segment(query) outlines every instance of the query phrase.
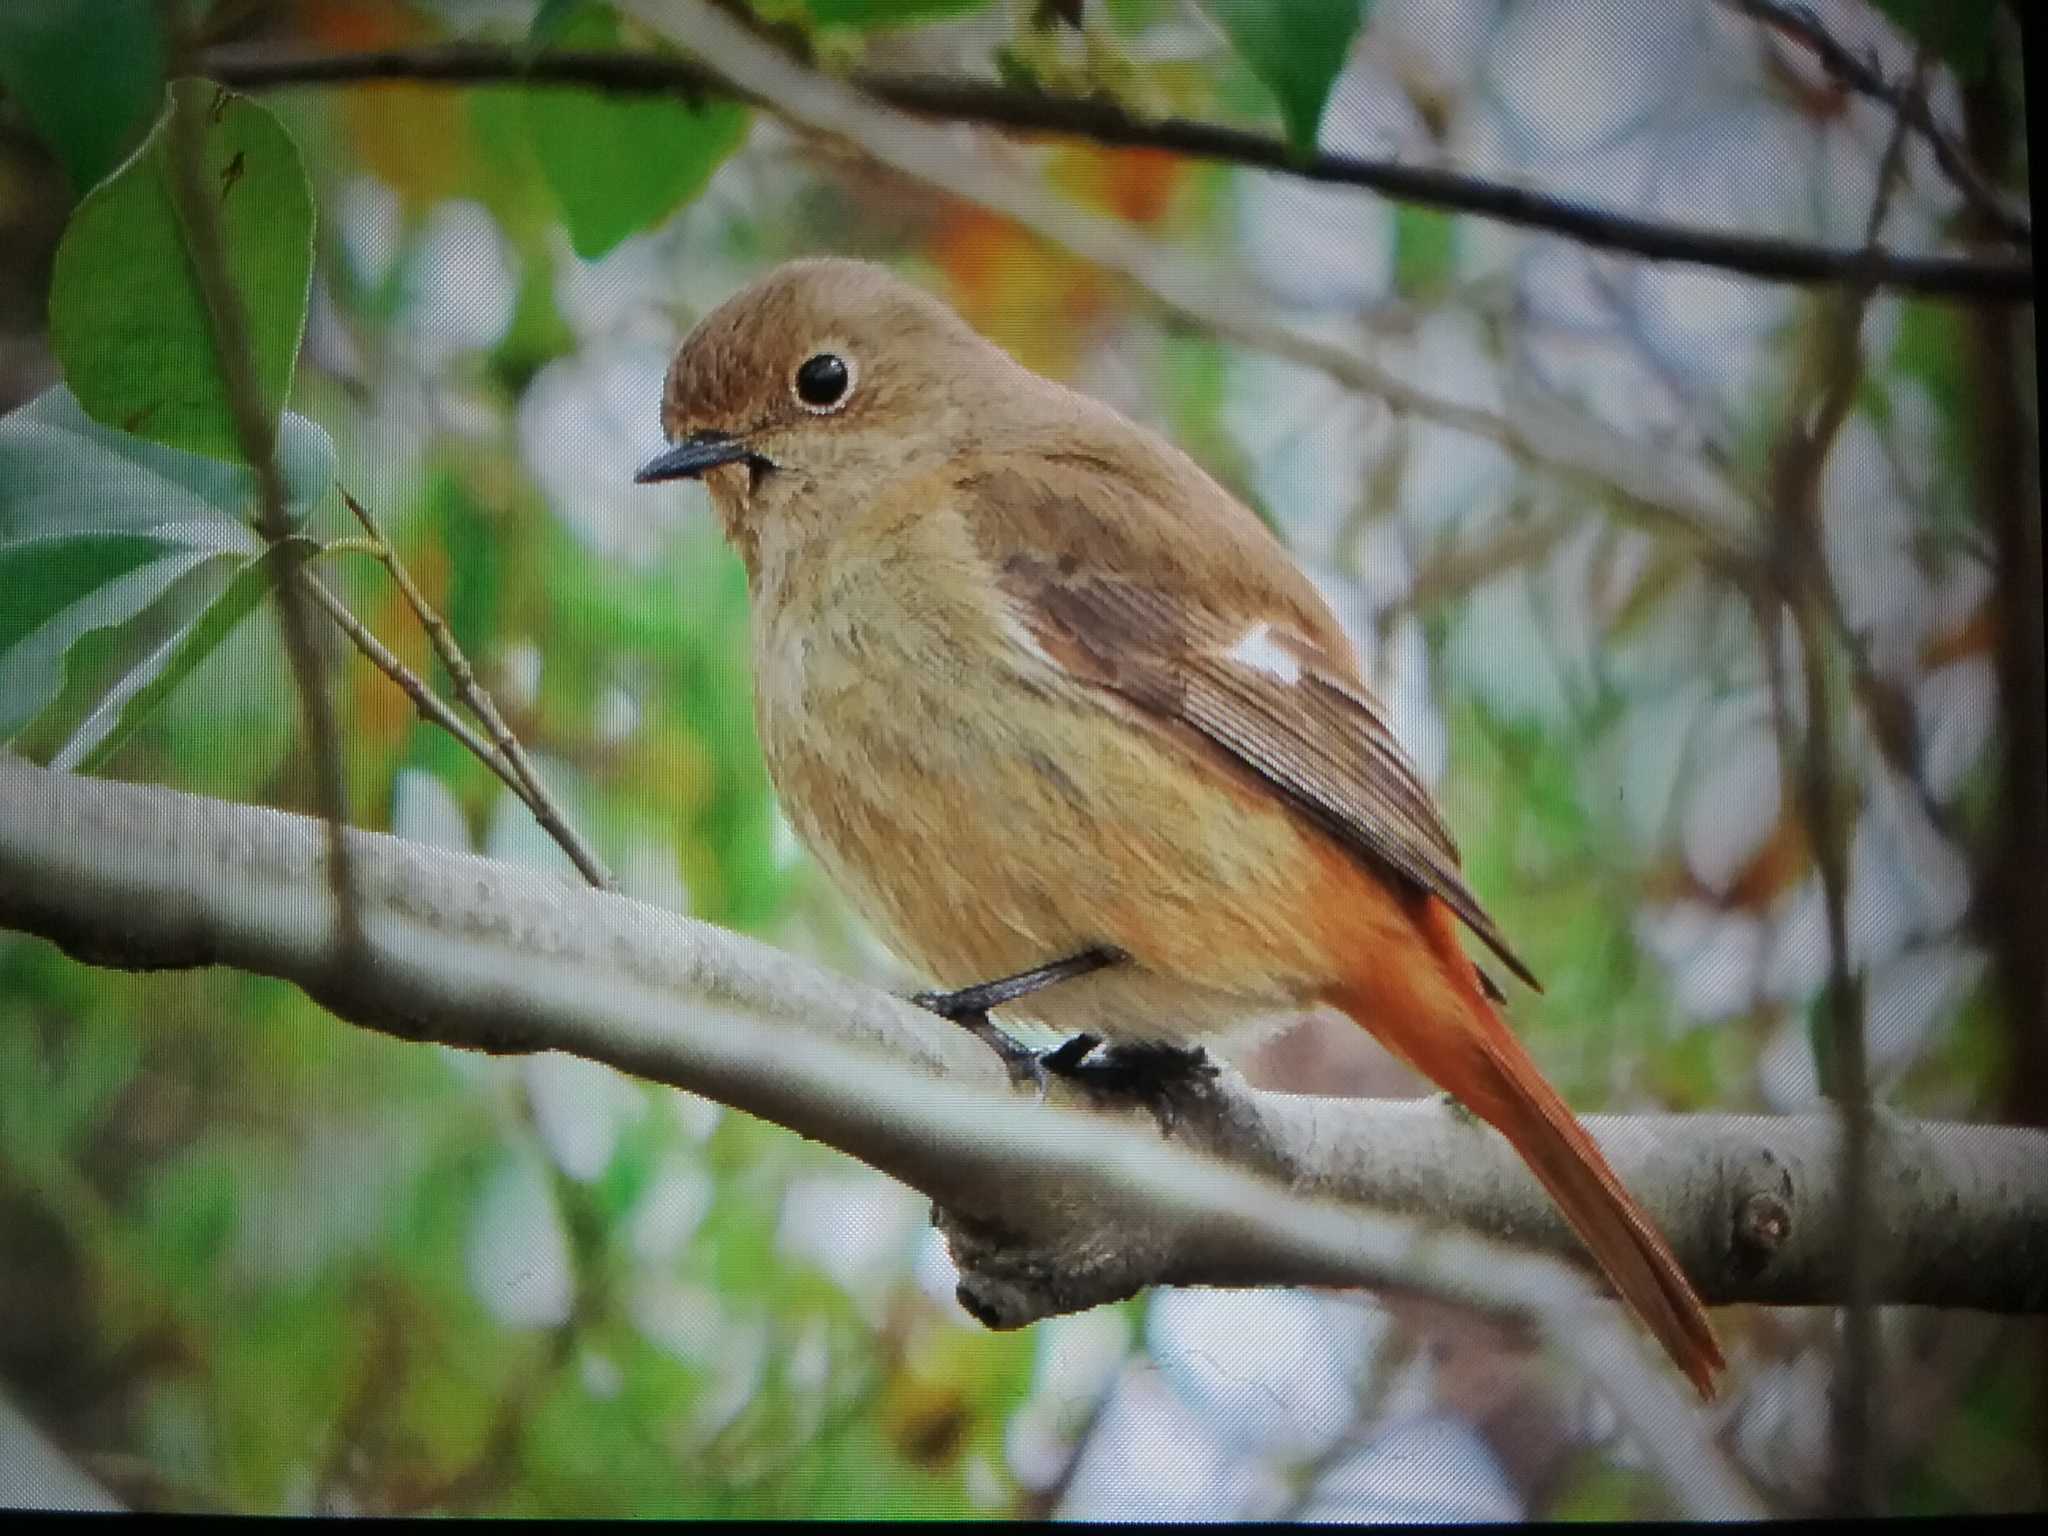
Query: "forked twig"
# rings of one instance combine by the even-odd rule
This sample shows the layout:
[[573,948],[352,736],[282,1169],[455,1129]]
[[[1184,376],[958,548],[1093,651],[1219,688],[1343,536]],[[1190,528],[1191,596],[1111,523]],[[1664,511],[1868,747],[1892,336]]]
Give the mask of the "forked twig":
[[468,661],[445,620],[425,598],[372,513],[345,489],[339,490],[343,501],[364,529],[373,554],[385,568],[423,628],[453,682],[457,695],[490,737],[487,744],[458,720],[425,685],[384,650],[398,671],[380,661],[351,629],[351,638],[436,722],[454,731],[460,741],[503,778],[591,885],[606,892],[616,888],[615,880],[593,849],[569,822]]

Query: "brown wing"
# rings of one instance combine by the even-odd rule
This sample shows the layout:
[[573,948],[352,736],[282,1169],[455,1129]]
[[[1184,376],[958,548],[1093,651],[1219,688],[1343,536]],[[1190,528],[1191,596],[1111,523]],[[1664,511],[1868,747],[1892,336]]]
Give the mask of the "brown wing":
[[1412,764],[1369,693],[1343,676],[1346,669],[1293,629],[1273,623],[1236,624],[1206,615],[1192,619],[1159,593],[1123,578],[1063,573],[1057,561],[1013,554],[1000,575],[1023,623],[1046,654],[1065,670],[1164,718],[1186,725],[1251,770],[1357,853],[1445,903],[1525,984],[1542,989],[1461,877],[1457,847]]

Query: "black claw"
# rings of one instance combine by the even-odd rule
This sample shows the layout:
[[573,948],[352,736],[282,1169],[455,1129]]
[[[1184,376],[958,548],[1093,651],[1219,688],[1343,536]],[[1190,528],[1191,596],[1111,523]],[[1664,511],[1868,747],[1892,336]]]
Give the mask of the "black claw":
[[1041,1059],[1045,1068],[1057,1074],[1070,1077],[1077,1074],[1083,1061],[1100,1042],[1098,1037],[1084,1033],[1079,1033],[1046,1053]]
[[995,1331],[1001,1328],[1001,1319],[996,1310],[973,1294],[966,1282],[962,1281],[956,1288],[956,1300],[967,1313],[985,1327]]
[[963,994],[928,990],[912,993],[907,1001],[952,1022],[963,1022],[969,1015],[985,1013],[985,1009],[974,1007],[962,1001]]

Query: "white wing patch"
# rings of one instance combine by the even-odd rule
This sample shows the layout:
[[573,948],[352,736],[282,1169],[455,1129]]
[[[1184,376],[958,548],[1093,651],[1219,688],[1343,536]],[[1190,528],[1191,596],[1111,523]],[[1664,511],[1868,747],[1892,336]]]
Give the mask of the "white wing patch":
[[1064,670],[1051,654],[1046,651],[1029,627],[1005,604],[998,616],[998,621],[1007,640],[1041,664],[1060,670]]
[[1271,624],[1261,621],[1252,625],[1224,654],[1229,660],[1273,678],[1286,686],[1299,683],[1302,674],[1302,663],[1274,636]]

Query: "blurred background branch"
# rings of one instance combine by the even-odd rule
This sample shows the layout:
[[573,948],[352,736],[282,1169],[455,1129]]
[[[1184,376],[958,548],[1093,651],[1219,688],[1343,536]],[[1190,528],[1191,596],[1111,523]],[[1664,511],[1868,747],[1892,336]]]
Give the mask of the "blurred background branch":
[[326,879],[333,904],[334,950],[330,960],[338,967],[354,963],[362,942],[355,884],[344,829],[349,820],[338,726],[321,657],[314,641],[301,568],[304,556],[292,547],[284,479],[278,460],[276,419],[262,403],[245,304],[230,275],[218,205],[233,193],[232,163],[214,185],[207,156],[205,115],[213,111],[212,90],[197,87],[172,93],[168,124],[169,190],[184,227],[241,458],[253,470],[256,486],[256,525],[269,546],[278,622],[300,700],[305,739],[326,827]]
[[1891,108],[1903,123],[1928,141],[1940,170],[1963,195],[1986,229],[2004,241],[2031,246],[2031,221],[2010,208],[1971,161],[1967,153],[1936,120],[1918,83],[1899,84],[1887,79],[1878,65],[1836,40],[1809,6],[1778,0],[1720,0],[1809,49],[1836,81]]
[[[1887,255],[1666,223],[1603,210],[1536,190],[1446,169],[1318,150],[1302,153],[1278,139],[1217,124],[1135,117],[1113,100],[1027,94],[985,82],[854,72],[846,82],[879,103],[919,117],[1082,138],[1108,146],[1150,148],[1274,172],[1324,184],[1361,187],[1400,200],[1566,236],[1593,249],[1705,266],[1771,281],[1828,285],[1870,278],[1901,291],[1993,303],[2030,299],[2034,282],[2031,263],[1984,258],[1964,260]],[[692,102],[711,96],[735,97],[804,120],[803,98],[766,91],[723,67],[716,44],[699,49],[701,17],[662,30],[710,64],[656,55],[519,49],[466,45],[292,57],[237,46],[216,48],[204,61],[211,77],[253,91],[293,85],[397,82],[571,86],[622,93],[675,95]],[[645,13],[650,25],[660,26],[665,6]]]

